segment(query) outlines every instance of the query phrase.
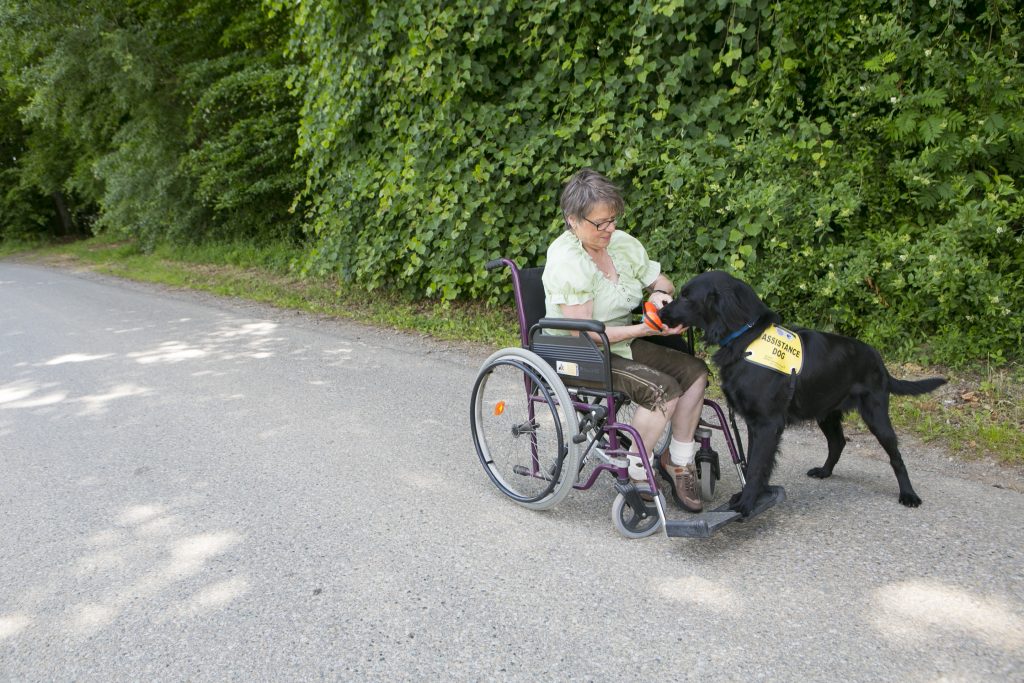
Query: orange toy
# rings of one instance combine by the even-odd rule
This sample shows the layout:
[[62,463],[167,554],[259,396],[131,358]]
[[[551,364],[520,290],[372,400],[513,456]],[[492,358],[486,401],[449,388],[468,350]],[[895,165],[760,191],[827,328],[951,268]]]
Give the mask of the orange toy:
[[643,323],[655,331],[660,332],[668,328],[663,324],[657,312],[657,309],[653,303],[648,301],[644,303]]

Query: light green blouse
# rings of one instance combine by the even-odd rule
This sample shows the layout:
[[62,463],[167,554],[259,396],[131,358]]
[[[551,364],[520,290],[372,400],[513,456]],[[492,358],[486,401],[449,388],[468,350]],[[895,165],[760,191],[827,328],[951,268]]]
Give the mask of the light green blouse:
[[[661,272],[660,263],[649,259],[646,250],[639,241],[626,233],[617,230],[613,233],[607,249],[619,277],[618,283],[613,283],[601,272],[575,236],[567,230],[552,242],[547,251],[547,259],[543,276],[547,317],[565,317],[561,310],[561,305],[578,305],[593,299],[593,318],[611,326],[632,325],[631,312],[644,300],[643,288],[652,284]],[[611,344],[612,353],[631,359],[630,342],[626,340]]]

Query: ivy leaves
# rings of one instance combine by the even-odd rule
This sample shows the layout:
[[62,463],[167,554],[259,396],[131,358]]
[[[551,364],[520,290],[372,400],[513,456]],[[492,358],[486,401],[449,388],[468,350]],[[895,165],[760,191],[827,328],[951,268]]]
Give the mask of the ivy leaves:
[[[1011,55],[1020,35],[1020,17],[1003,2],[989,2],[985,15],[968,17],[956,6],[916,12],[868,3],[777,3],[760,0],[695,4],[678,0],[599,5],[577,1],[376,3],[366,12],[299,0],[292,52],[312,67],[297,84],[304,103],[299,147],[308,170],[306,197],[315,207],[310,228],[327,245],[310,255],[308,270],[341,271],[363,286],[392,288],[444,299],[496,295],[480,264],[500,254],[535,264],[560,228],[556,205],[561,182],[581,166],[596,166],[622,183],[629,207],[628,227],[676,278],[710,267],[731,269],[755,283],[773,304],[799,319],[862,334],[881,345],[900,343],[892,326],[879,322],[896,309],[907,324],[939,309],[948,318],[964,313],[949,292],[929,294],[936,260],[919,262],[919,277],[895,266],[894,242],[878,238],[878,231],[919,240],[927,225],[940,229],[929,247],[948,250],[956,233],[988,215],[1019,237],[1018,159],[1020,72]],[[1003,267],[1021,260],[1019,241],[1001,255],[953,250],[986,266],[967,268],[943,257],[943,274],[965,293],[998,282],[1007,290],[1017,277]],[[1020,340],[1008,325],[999,340],[979,346],[985,354]],[[990,49],[991,32],[998,31],[1000,49]]]

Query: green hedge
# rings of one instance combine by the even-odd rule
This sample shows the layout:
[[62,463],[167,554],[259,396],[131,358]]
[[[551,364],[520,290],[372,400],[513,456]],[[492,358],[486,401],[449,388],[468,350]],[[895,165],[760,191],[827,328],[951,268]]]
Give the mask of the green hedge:
[[628,206],[627,224],[677,281],[707,268],[724,268],[745,277],[789,321],[858,335],[895,353],[951,363],[980,358],[1000,360],[1018,356],[1024,327],[1024,253],[1020,194],[1022,132],[1021,10],[1010,2],[711,2],[470,1],[339,3],[299,0],[291,51],[309,64],[293,83],[303,99],[299,147],[307,172],[308,225],[317,240],[305,263],[310,272],[339,272],[358,284],[447,299],[502,296],[481,265],[499,254],[536,264],[560,228],[556,199],[563,179],[581,166],[595,166],[624,185]]
[[591,0],[385,0],[324,3],[318,0],[10,0],[0,4],[0,129],[0,240],[101,230],[136,237],[142,245],[231,241],[309,243],[300,265],[308,273],[340,274],[356,286],[430,298],[508,301],[508,291],[481,267],[499,254],[536,264],[561,226],[556,201],[563,180],[583,165],[597,168],[622,183],[629,208],[624,228],[639,236],[677,282],[706,268],[725,268],[749,280],[788,321],[858,335],[894,356],[950,363],[1019,360],[1024,326],[1024,224],[1021,198],[1024,72],[1020,57],[1024,11],[1011,1],[674,0],[598,2]]

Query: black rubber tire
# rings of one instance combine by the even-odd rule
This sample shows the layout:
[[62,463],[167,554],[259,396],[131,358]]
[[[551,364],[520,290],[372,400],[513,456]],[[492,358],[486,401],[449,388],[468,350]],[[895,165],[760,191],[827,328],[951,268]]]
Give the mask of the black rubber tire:
[[716,480],[711,462],[702,461],[697,463],[699,470],[700,493],[703,501],[708,502],[713,501],[716,485]]
[[[645,518],[627,504],[624,496],[620,492],[614,499],[611,510],[611,517],[616,530],[626,538],[634,539],[647,537],[657,532],[662,526],[656,505],[653,499],[645,503]],[[650,495],[651,491],[648,484],[636,484],[638,493]]]
[[[579,468],[580,448],[571,438],[578,433],[577,415],[567,390],[555,371],[542,359],[531,351],[519,348],[506,348],[495,353],[483,364],[473,387],[471,401],[471,430],[478,457],[492,483],[504,494],[520,505],[535,510],[547,509],[559,503],[572,491]],[[533,387],[528,395],[527,386]]]

